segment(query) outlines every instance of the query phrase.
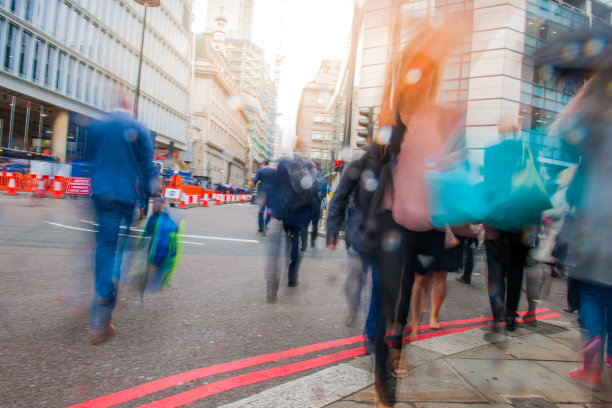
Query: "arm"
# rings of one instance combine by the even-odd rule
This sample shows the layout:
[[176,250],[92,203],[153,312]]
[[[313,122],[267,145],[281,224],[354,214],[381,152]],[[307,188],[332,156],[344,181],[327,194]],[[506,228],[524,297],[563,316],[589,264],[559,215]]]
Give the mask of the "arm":
[[255,178],[253,180],[253,186],[257,186],[258,183],[261,182],[261,170],[258,170],[256,173]]
[[135,142],[134,151],[135,156],[138,168],[140,169],[142,175],[145,191],[149,191],[153,193],[157,193],[157,186],[153,186],[152,182],[157,179],[157,169],[153,162],[153,149],[149,135],[150,135],[150,131],[144,126],[140,125],[138,129],[138,136]]
[[[339,184],[334,192],[329,208],[327,224],[327,238],[328,244],[331,249],[336,249],[337,245],[337,240],[340,228],[343,221],[350,194],[358,184],[361,173],[360,168],[361,161],[357,161],[350,164],[343,172]],[[357,177],[353,176],[357,173]]]

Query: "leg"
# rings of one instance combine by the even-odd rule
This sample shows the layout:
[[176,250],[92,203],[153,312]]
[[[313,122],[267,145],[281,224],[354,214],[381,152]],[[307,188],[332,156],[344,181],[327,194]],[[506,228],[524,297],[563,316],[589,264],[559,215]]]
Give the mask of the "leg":
[[371,268],[372,290],[369,311],[367,316],[365,329],[369,342],[373,345],[375,341],[376,329],[380,320],[380,305],[381,301],[380,288],[380,274],[378,265],[375,259],[368,257]]
[[115,304],[118,286],[117,272],[115,271],[117,251],[117,243],[121,224],[127,213],[131,213],[131,206],[111,201],[95,200],[94,202],[99,226],[98,228],[95,259],[95,287],[90,320],[90,332],[99,333],[103,331],[110,325]]
[[[528,252],[528,247],[524,245],[520,234],[507,234],[509,243],[507,274],[507,291],[506,306],[507,328],[512,331],[516,318],[516,314],[519,304],[526,259]],[[531,296],[537,296],[535,294]]]
[[266,201],[263,196],[258,196],[259,205],[258,220],[258,230],[259,232],[263,232],[265,227],[264,221],[264,217],[266,210]]
[[280,270],[281,256],[284,260],[286,253],[284,249],[286,236],[282,222],[276,219],[272,219],[270,226],[270,234],[266,241],[268,252],[268,263],[266,273],[267,299],[268,302],[276,301],[279,284],[280,276]]
[[[580,283],[577,279],[569,278],[567,280],[567,302],[568,306],[567,309],[563,309],[567,312],[572,313],[579,310],[580,300],[580,291],[579,287]],[[609,350],[612,352],[612,349]]]
[[485,240],[486,253],[487,257],[488,275],[488,291],[494,319],[497,321],[505,321],[505,293],[506,289],[505,284],[505,265],[507,257],[507,244],[504,236],[496,239]]
[[473,271],[474,263],[474,251],[473,247],[476,241],[472,238],[467,238],[465,242],[464,253],[464,270],[463,275],[469,284],[471,279],[471,275]]
[[311,247],[315,247],[315,242],[318,235],[318,225],[321,213],[321,204],[322,203],[318,202],[313,206],[312,215],[312,220],[311,218],[312,224],[311,243]]
[[347,301],[349,310],[345,323],[348,326],[352,326],[355,322],[360,304],[362,291],[365,281],[364,264],[362,260],[354,249],[350,249],[348,253],[349,272],[346,280],[343,286]]
[[299,249],[300,232],[304,230],[299,226],[291,226],[290,231],[292,236],[291,240],[291,260],[288,273],[289,286],[297,286],[298,282],[298,274],[299,264],[301,260]]
[[306,250],[307,246],[308,233],[308,229],[309,221],[307,224],[299,229],[299,234],[301,242],[301,250],[304,251]]
[[432,308],[430,316],[430,327],[433,329],[440,329],[439,316],[439,312],[442,305],[444,301],[446,294],[446,285],[447,271],[435,271],[433,274],[432,304]]
[[421,302],[423,298],[427,298],[431,284],[431,276],[423,274],[416,274],[412,290],[411,303],[411,332],[410,337],[414,338],[418,336],[418,328],[423,310],[424,302]]

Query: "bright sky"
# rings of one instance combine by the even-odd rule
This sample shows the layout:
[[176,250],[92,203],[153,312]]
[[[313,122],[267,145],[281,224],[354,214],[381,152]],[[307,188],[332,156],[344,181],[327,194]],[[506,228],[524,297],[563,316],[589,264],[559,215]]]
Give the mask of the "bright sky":
[[[278,54],[281,44],[281,22],[284,18],[282,29],[283,46],[285,57],[281,75],[278,110],[282,115],[277,119],[282,129],[285,144],[295,137],[295,123],[302,89],[306,83],[315,79],[322,59],[341,59],[345,58],[353,14],[353,0],[255,0],[253,42],[264,50],[268,62],[271,66],[271,76],[273,80],[274,58]],[[207,6],[207,0],[194,0],[195,23],[193,28],[196,33],[204,30]]]

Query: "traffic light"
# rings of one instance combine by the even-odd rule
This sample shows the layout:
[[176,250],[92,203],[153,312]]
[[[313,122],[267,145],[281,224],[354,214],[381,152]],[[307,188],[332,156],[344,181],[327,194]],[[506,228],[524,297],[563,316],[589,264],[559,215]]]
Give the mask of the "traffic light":
[[365,118],[358,121],[358,125],[363,128],[358,128],[357,135],[364,138],[372,140],[373,135],[374,131],[374,127],[373,108],[369,107],[370,108],[363,108],[359,109],[359,115]]
[[343,164],[342,160],[335,160],[334,165],[334,172],[342,172]]

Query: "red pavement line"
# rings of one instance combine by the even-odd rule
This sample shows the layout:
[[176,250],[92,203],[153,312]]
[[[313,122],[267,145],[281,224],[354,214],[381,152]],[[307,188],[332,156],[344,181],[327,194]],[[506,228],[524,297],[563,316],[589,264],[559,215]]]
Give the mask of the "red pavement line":
[[[106,408],[139,398],[162,390],[209,376],[238,370],[261,364],[302,355],[331,348],[357,343],[365,340],[365,336],[361,335],[296,348],[274,353],[251,357],[226,363],[195,369],[179,374],[156,380],[117,392],[100,397],[68,407],[69,408]],[[443,322],[441,326],[447,326],[477,323],[492,320],[492,316]],[[551,309],[542,308],[535,310],[537,314]],[[429,329],[429,325],[420,325],[419,330]]]
[[[346,350],[304,361],[294,363],[241,375],[213,382],[181,393],[139,406],[136,408],[177,408],[213,395],[233,389],[308,370],[362,355],[367,352],[364,346]],[[419,336],[418,340],[437,337],[495,325],[501,323],[492,323],[487,325],[464,327],[428,333]],[[563,316],[557,312],[537,317],[542,320]],[[416,340],[410,340],[406,338],[403,343],[409,343]]]

